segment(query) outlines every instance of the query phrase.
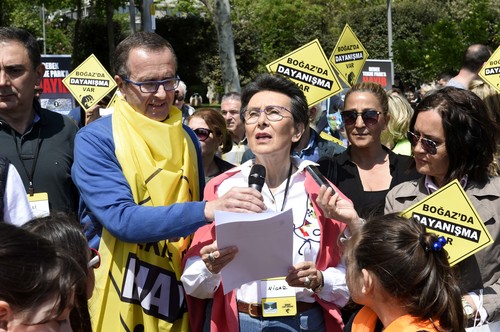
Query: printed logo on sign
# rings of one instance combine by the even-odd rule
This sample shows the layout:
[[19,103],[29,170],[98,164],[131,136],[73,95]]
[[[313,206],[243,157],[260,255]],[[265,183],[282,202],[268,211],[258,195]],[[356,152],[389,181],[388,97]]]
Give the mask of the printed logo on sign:
[[341,86],[331,67],[331,66],[318,40],[315,40],[291,52],[266,66],[269,72],[281,74],[289,78],[296,83],[299,88],[303,91],[307,99],[309,107],[315,105],[323,100],[332,96],[342,90]]
[[344,82],[350,86],[354,85],[357,81],[359,76],[368,57],[368,53],[356,36],[348,24],[346,24],[329,60],[332,65],[337,71]]
[[173,322],[179,318],[186,310],[182,286],[176,279],[175,273],[166,270],[139,260],[135,254],[130,254],[128,258],[122,289],[121,300],[125,302],[136,304],[141,306],[146,314],[150,315],[168,322]]
[[114,80],[94,55],[92,54],[63,80],[63,82],[71,92],[75,98],[85,110],[87,110],[97,103],[117,85]]
[[500,46],[497,49],[485,63],[479,73],[479,76],[487,83],[495,89],[500,94]]
[[486,227],[463,189],[456,179],[439,190],[430,195],[401,213],[401,215],[407,218],[412,218],[426,227],[428,231],[445,237],[448,244],[446,248],[450,265],[452,266],[491,244],[493,240]]
[[[302,71],[296,70],[292,68],[279,64],[276,72],[285,75],[302,82],[307,83],[314,86],[322,88],[329,91],[333,85],[333,81],[329,80],[313,75],[307,73]],[[308,87],[305,91],[309,91]]]

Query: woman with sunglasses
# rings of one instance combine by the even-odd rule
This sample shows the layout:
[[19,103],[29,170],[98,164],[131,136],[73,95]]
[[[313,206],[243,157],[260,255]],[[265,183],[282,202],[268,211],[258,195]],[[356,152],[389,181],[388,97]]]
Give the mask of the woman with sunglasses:
[[413,152],[417,171],[424,176],[420,180],[403,183],[391,190],[387,196],[385,208],[385,212],[399,212],[415,204],[445,185],[456,179],[460,182],[472,204],[476,209],[489,232],[494,240],[493,244],[486,247],[458,264],[460,286],[465,300],[464,305],[470,319],[476,317],[480,322],[489,321],[500,321],[500,178],[492,176],[496,171],[493,161],[497,148],[498,127],[491,119],[484,103],[472,92],[451,87],[445,87],[426,96],[418,105],[410,123],[409,139],[413,147]]
[[[309,123],[307,102],[303,93],[297,85],[285,77],[265,74],[244,88],[241,99],[242,103],[241,113],[249,145],[256,157],[211,180],[205,189],[204,198],[210,200],[222,195],[234,187],[248,187],[251,170],[255,164],[263,165],[267,171],[260,195],[269,212],[277,212],[292,209],[294,227],[289,234],[293,241],[292,257],[293,264],[278,286],[293,290],[296,313],[277,312],[277,317],[267,317],[262,303],[264,298],[268,297],[261,287],[266,288],[263,280],[256,280],[245,284],[225,294],[221,271],[239,253],[236,247],[218,248],[215,239],[215,227],[211,224],[200,228],[195,234],[192,244],[185,257],[185,267],[181,280],[188,295],[188,309],[192,331],[201,331],[206,316],[205,331],[219,332],[276,330],[283,331],[342,331],[342,321],[339,309],[347,302],[348,296],[345,278],[345,268],[341,262],[341,251],[336,240],[343,230],[343,224],[331,219],[325,219],[315,200],[319,187],[305,169],[309,165],[315,165],[312,161],[299,159],[290,155]],[[212,313],[206,313],[201,299],[213,299]],[[271,255],[260,259],[273,259]]]
[[382,144],[381,135],[386,128],[389,120],[387,93],[381,85],[370,82],[362,82],[354,85],[345,95],[344,108],[341,114],[345,127],[345,131],[350,144],[346,151],[337,156],[320,160],[320,171],[346,195],[352,201],[357,212],[363,219],[373,215],[379,215],[383,213],[385,197],[388,191],[399,183],[419,177],[419,175],[411,165],[412,161],[411,157],[396,154]]
[[214,109],[208,108],[199,109],[187,118],[187,124],[194,132],[200,141],[202,154],[202,161],[206,183],[212,178],[236,166],[225,161],[217,156],[218,152],[222,154],[231,150],[232,146],[232,139],[230,134],[227,129],[226,122],[222,114]]

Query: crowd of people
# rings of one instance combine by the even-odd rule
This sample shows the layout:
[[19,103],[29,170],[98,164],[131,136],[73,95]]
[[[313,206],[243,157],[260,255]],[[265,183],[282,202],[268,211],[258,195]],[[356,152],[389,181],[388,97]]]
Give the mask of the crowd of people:
[[[485,45],[472,45],[465,53],[464,64],[457,76],[441,77],[447,86],[422,85],[421,95],[404,96],[399,90],[387,91],[376,82],[354,83],[338,106],[348,147],[324,138],[321,105],[309,105],[303,91],[287,77],[262,73],[240,91],[223,94],[219,108],[194,108],[185,103],[187,88],[177,75],[178,58],[169,42],[154,32],[137,32],[124,39],[115,49],[113,73],[119,91],[108,116],[94,116],[77,124],[64,115],[42,109],[35,94],[45,70],[35,38],[25,30],[0,26],[0,261],[0,331],[349,331],[464,331],[467,327],[500,328],[500,177],[499,155],[500,131],[500,94],[478,78],[479,69],[492,53]],[[218,246],[216,234],[218,211],[247,215],[261,213],[271,216],[290,210],[293,217],[291,264],[281,279],[261,279],[243,283],[233,289],[226,289],[222,272],[240,254],[238,246]],[[416,220],[399,214],[454,181],[458,181],[492,238],[493,243],[451,267],[447,257],[448,239],[433,233]],[[279,289],[293,299],[285,310],[269,300]],[[255,175],[261,179],[259,190],[248,184]],[[263,165],[266,174],[254,175],[254,165]],[[325,179],[314,176],[315,166]]]

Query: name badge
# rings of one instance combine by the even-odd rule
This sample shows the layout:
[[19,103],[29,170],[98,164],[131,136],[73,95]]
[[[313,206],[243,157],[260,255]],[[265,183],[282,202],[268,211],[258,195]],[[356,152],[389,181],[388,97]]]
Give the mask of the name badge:
[[48,193],[44,192],[42,193],[36,193],[32,195],[27,195],[28,199],[30,205],[35,218],[39,218],[49,216],[50,214],[48,197]]
[[277,278],[261,279],[262,308],[264,317],[291,316],[295,316],[297,313],[296,296],[296,292],[294,287],[289,286],[285,280],[285,277],[281,277]]

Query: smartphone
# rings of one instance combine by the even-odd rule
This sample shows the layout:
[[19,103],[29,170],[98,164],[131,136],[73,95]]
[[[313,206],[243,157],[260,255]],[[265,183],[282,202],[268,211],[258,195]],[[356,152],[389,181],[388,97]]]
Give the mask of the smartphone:
[[306,166],[306,169],[316,182],[319,186],[324,185],[328,188],[332,188],[333,192],[334,195],[335,191],[328,181],[326,179],[320,172],[317,168],[317,167],[313,165],[308,165],[310,166]]

